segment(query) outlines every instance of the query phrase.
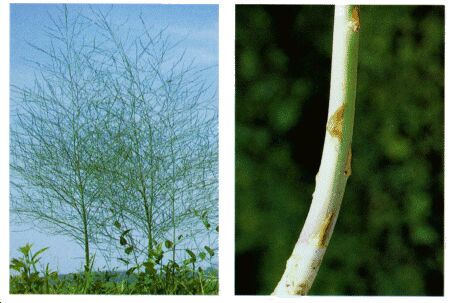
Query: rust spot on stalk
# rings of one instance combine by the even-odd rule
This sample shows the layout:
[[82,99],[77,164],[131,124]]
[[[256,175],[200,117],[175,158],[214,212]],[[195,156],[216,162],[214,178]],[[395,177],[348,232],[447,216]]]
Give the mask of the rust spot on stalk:
[[312,263],[311,267],[314,271],[318,270],[319,267],[321,263],[321,258],[315,258]]
[[352,23],[352,28],[353,32],[359,32],[360,26],[360,7],[358,6],[354,6],[352,10],[352,17],[351,15]]
[[350,176],[352,172],[351,165],[352,158],[352,154],[351,147],[348,152],[346,162],[344,171],[344,175],[348,177]]
[[306,283],[302,283],[298,285],[297,285],[294,290],[294,293],[297,295],[306,295],[308,290],[308,285]]
[[344,112],[345,108],[343,103],[335,112],[330,118],[327,123],[327,129],[331,136],[336,138],[340,141],[342,140]]
[[334,215],[334,213],[329,213],[326,217],[321,226],[318,235],[318,240],[319,238],[318,246],[322,248],[326,246],[327,239],[329,238],[329,233],[330,233]]

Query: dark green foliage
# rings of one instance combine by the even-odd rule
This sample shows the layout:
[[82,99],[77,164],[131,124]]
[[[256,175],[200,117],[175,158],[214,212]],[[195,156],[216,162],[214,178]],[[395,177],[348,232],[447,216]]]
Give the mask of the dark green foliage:
[[39,272],[36,265],[40,262],[40,255],[48,249],[48,247],[43,248],[33,254],[31,250],[33,244],[27,244],[19,248],[19,252],[23,255],[18,258],[14,258],[11,260],[10,269],[19,273],[19,276],[17,276],[17,280],[16,287],[24,293],[33,292],[41,288],[44,290],[48,290],[49,284],[49,279],[53,279],[58,274],[50,271],[48,265],[46,267],[43,278],[39,277]]
[[[444,56],[444,6],[361,6],[361,28],[352,171],[335,231],[316,280],[309,294],[360,295],[443,295],[443,204]],[[280,278],[305,219],[311,200],[322,151],[328,106],[333,20],[334,7],[330,6],[236,6],[236,292],[240,294],[270,294]]]
[[[51,271],[48,264],[42,272],[37,269],[39,261],[38,256],[48,248],[41,249],[35,254],[30,253],[32,245],[28,244],[20,249],[23,257],[11,259],[10,268],[19,275],[10,275],[10,293],[15,294],[177,294],[192,295],[196,294],[213,295],[218,293],[218,272],[214,269],[209,269],[205,272],[201,267],[195,268],[196,256],[192,251],[188,250],[188,260],[183,267],[171,261],[164,265],[160,264],[162,256],[129,268],[125,273],[111,271],[105,272],[89,272],[60,275],[55,271]],[[143,265],[146,271],[139,271]],[[128,265],[130,261],[122,260]]]
[[214,256],[215,252],[214,254],[214,250],[207,246],[204,247],[205,249],[211,257]]
[[177,272],[175,283],[169,284],[163,274],[157,274],[153,275],[146,273],[132,274],[124,276],[116,272],[102,272],[80,273],[63,276],[59,276],[54,272],[50,275],[43,274],[34,278],[29,289],[25,281],[19,276],[10,276],[10,288],[12,294],[173,294],[196,295],[213,295],[218,293],[218,275],[216,271],[210,271],[206,273],[202,270],[197,271],[194,275],[188,267],[184,267]]

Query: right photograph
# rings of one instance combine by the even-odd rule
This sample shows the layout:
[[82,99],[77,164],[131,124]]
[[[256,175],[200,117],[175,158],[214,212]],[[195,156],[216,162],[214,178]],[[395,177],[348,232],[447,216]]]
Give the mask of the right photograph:
[[235,295],[277,295],[444,296],[444,29],[445,6],[407,6],[257,5],[236,5],[236,148]]

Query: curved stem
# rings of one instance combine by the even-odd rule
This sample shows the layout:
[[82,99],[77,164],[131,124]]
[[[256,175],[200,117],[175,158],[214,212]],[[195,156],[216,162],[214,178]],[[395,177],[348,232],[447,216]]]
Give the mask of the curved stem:
[[330,95],[327,126],[323,151],[319,172],[316,176],[316,187],[309,212],[300,236],[290,257],[287,262],[285,271],[273,294],[282,296],[291,295],[306,295],[313,283],[332,234],[342,200],[347,180],[351,173],[351,145],[353,129],[357,73],[359,27],[359,6],[348,5],[350,6],[336,6],[335,11]]

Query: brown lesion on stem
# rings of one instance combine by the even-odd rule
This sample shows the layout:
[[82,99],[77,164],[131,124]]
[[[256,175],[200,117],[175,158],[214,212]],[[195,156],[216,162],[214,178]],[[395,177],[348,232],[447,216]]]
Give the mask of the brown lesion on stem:
[[352,28],[353,32],[359,32],[360,26],[360,9],[359,5],[357,5],[353,7],[352,12],[352,17],[351,15],[352,23]]
[[334,215],[334,214],[335,213],[328,213],[324,221],[322,223],[319,230],[318,237],[319,241],[318,242],[318,246],[321,248],[325,247],[327,243],[327,238],[328,240],[331,229]]
[[336,138],[340,141],[342,140],[344,112],[345,108],[344,104],[342,104],[335,112],[330,118],[327,123],[327,130],[330,134],[331,136]]
[[313,271],[317,271],[321,263],[322,259],[320,258],[315,258],[312,263],[311,266],[311,267]]
[[298,285],[297,285],[294,290],[294,293],[297,295],[307,295],[307,294],[309,288],[307,284],[308,283],[302,283]]
[[344,175],[348,177],[350,176],[352,172],[351,166],[352,156],[352,152],[350,147],[347,156],[344,172]]

